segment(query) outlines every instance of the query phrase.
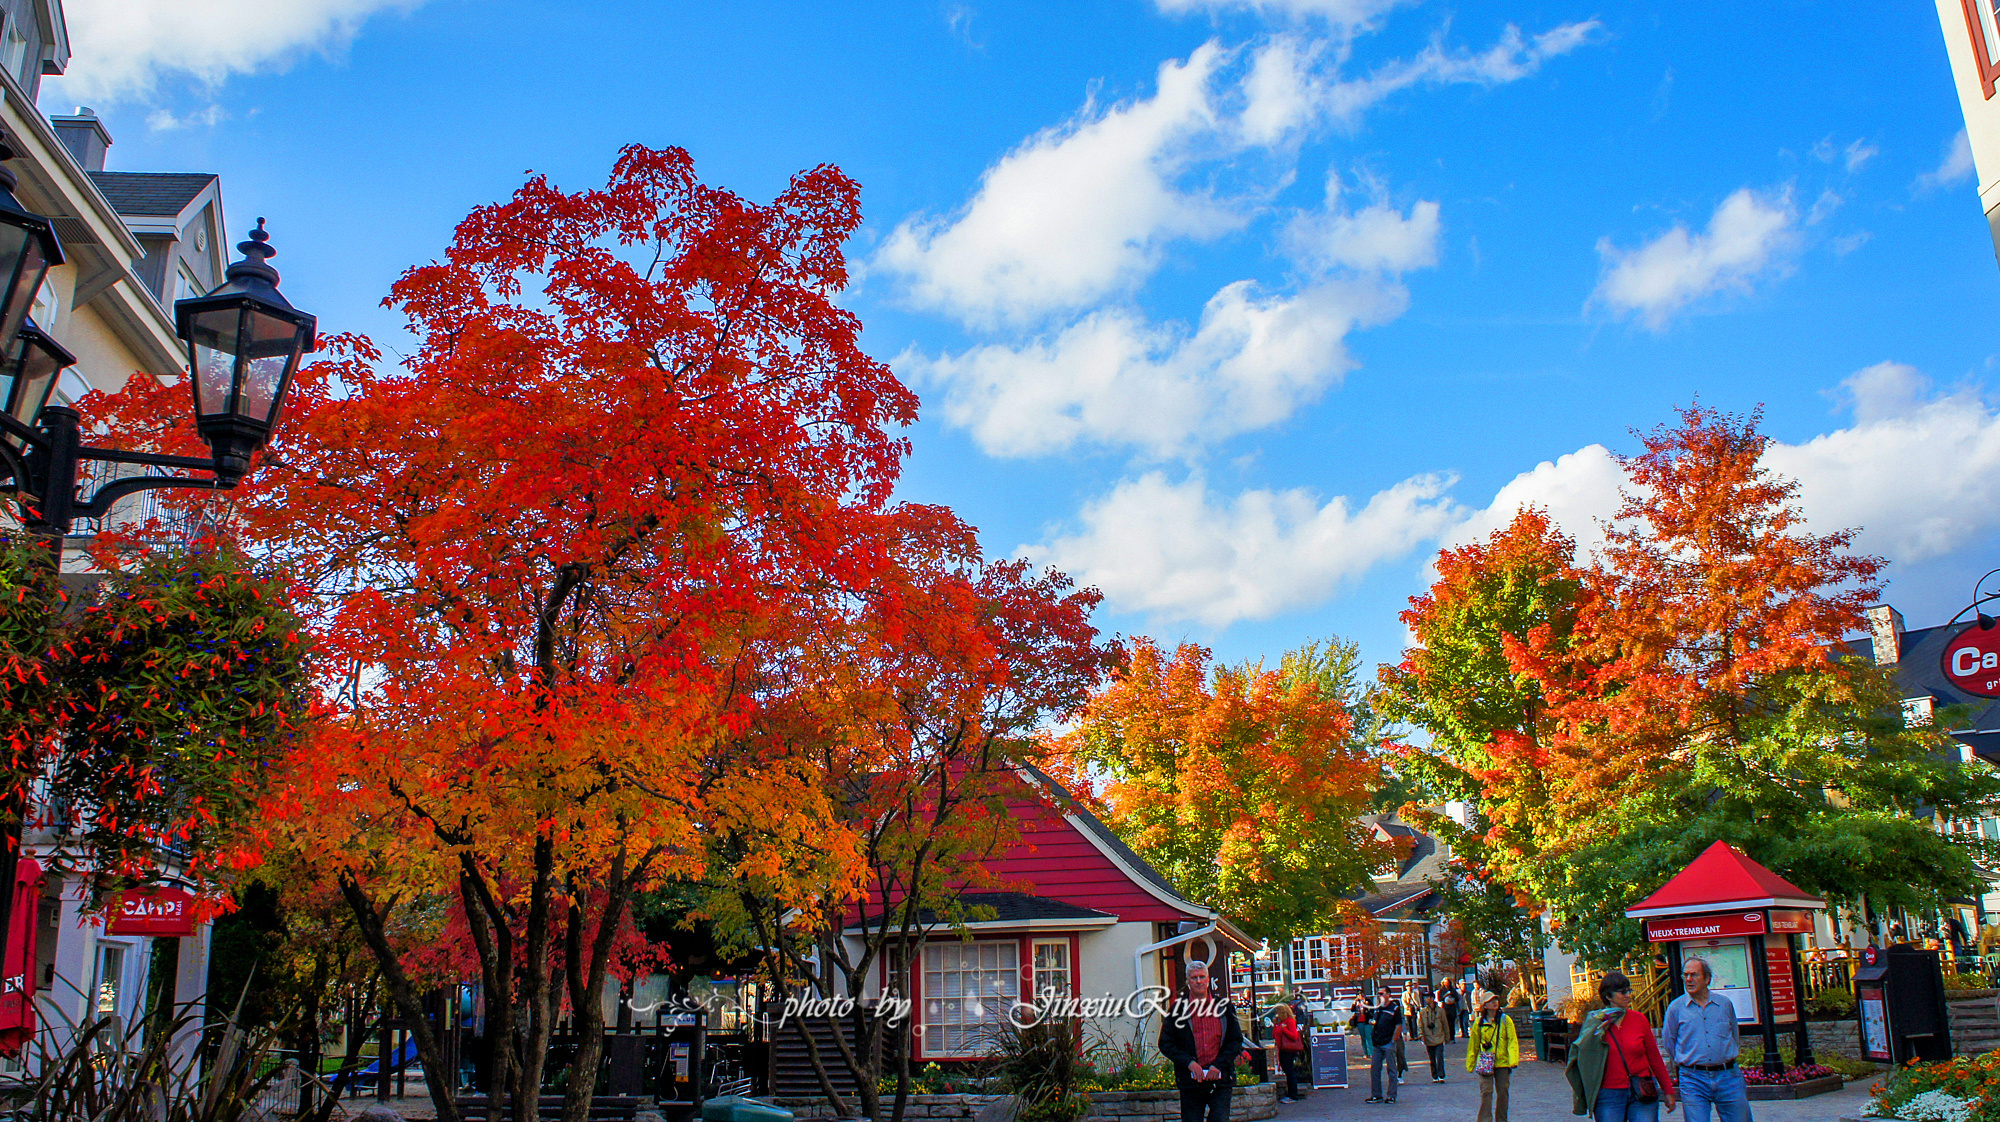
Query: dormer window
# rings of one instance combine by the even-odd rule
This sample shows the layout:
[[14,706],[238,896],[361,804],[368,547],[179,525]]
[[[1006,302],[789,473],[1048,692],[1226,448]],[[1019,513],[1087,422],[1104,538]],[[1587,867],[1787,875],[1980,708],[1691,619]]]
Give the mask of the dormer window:
[[9,20],[0,36],[0,64],[25,86],[35,85],[23,68],[27,60],[29,44],[17,21]]

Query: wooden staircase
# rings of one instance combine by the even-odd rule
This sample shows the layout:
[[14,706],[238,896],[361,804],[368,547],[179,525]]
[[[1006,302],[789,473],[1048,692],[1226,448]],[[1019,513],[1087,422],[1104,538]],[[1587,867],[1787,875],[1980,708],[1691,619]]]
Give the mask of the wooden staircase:
[[[775,1032],[772,1043],[769,1085],[774,1096],[780,1098],[821,1098],[824,1093],[807,1049],[804,1033],[809,1030],[819,1050],[821,1060],[834,1086],[845,1096],[856,1093],[856,1083],[841,1057],[834,1035],[834,1028],[823,1019],[815,1019],[808,1024],[801,1019],[789,1020]],[[854,1027],[852,1020],[843,1020],[840,1024],[841,1031],[852,1032]]]

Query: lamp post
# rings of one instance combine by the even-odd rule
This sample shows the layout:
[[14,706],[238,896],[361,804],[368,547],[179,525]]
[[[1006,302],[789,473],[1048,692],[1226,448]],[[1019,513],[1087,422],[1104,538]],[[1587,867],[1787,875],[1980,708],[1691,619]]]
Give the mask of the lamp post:
[[[0,491],[12,492],[27,528],[51,536],[51,564],[59,569],[64,540],[78,518],[101,518],[121,499],[154,488],[229,490],[247,473],[252,455],[268,438],[282,410],[283,398],[302,357],[316,347],[316,319],[293,308],[277,290],[279,275],[267,262],[274,253],[260,218],[222,284],[210,293],[176,302],[176,330],[191,352],[190,377],[198,429],[212,450],[208,459],[119,450],[84,444],[81,415],[69,406],[47,404],[58,376],[76,360],[26,315],[49,266],[64,261],[49,220],[24,209],[11,193],[16,179],[3,163],[18,154],[10,138],[0,134],[0,356]],[[0,803],[0,964],[7,964],[26,804],[25,793],[16,787]],[[105,481],[85,497],[77,492],[81,466],[85,461],[165,469],[174,474],[148,474]],[[0,982],[0,992],[32,983],[9,972]]]

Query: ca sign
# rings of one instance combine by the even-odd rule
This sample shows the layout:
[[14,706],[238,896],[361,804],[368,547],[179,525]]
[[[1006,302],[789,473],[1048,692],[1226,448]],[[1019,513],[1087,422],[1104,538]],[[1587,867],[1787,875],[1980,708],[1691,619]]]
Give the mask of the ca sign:
[[1945,646],[1940,657],[1941,670],[1949,684],[1966,693],[1987,698],[2000,698],[2000,626],[1985,628],[1973,623]]

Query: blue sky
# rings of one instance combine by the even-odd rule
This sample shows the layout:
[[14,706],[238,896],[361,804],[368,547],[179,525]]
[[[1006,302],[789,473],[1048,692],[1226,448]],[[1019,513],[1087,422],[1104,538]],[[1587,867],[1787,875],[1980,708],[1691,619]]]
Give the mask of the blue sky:
[[863,183],[867,227],[852,246],[866,342],[924,396],[902,494],[959,509],[995,555],[1027,553],[1106,590],[1105,629],[1208,643],[1226,660],[1272,656],[1309,638],[1354,637],[1371,661],[1396,657],[1402,609],[1437,548],[1502,524],[1521,501],[1543,502],[1586,544],[1616,501],[1615,453],[1687,402],[1765,411],[1773,466],[1798,477],[1815,527],[1861,526],[1861,546],[1891,558],[1889,598],[1918,626],[1943,621],[2000,558],[2000,416],[1991,402],[2000,273],[1979,209],[1935,9],[1928,5],[1461,3],[1313,0],[1015,3],[683,4],[340,0],[69,0],[72,70],[43,88],[46,111],[93,105],[114,134],[113,169],[218,171],[232,228],[269,217],[288,294],[330,330],[362,330],[400,346],[398,319],[377,304],[400,269],[436,256],[467,209],[508,195],[532,168],[573,189],[600,184],[621,144],[684,145],[707,181],[766,199],[796,170],[831,161]]

